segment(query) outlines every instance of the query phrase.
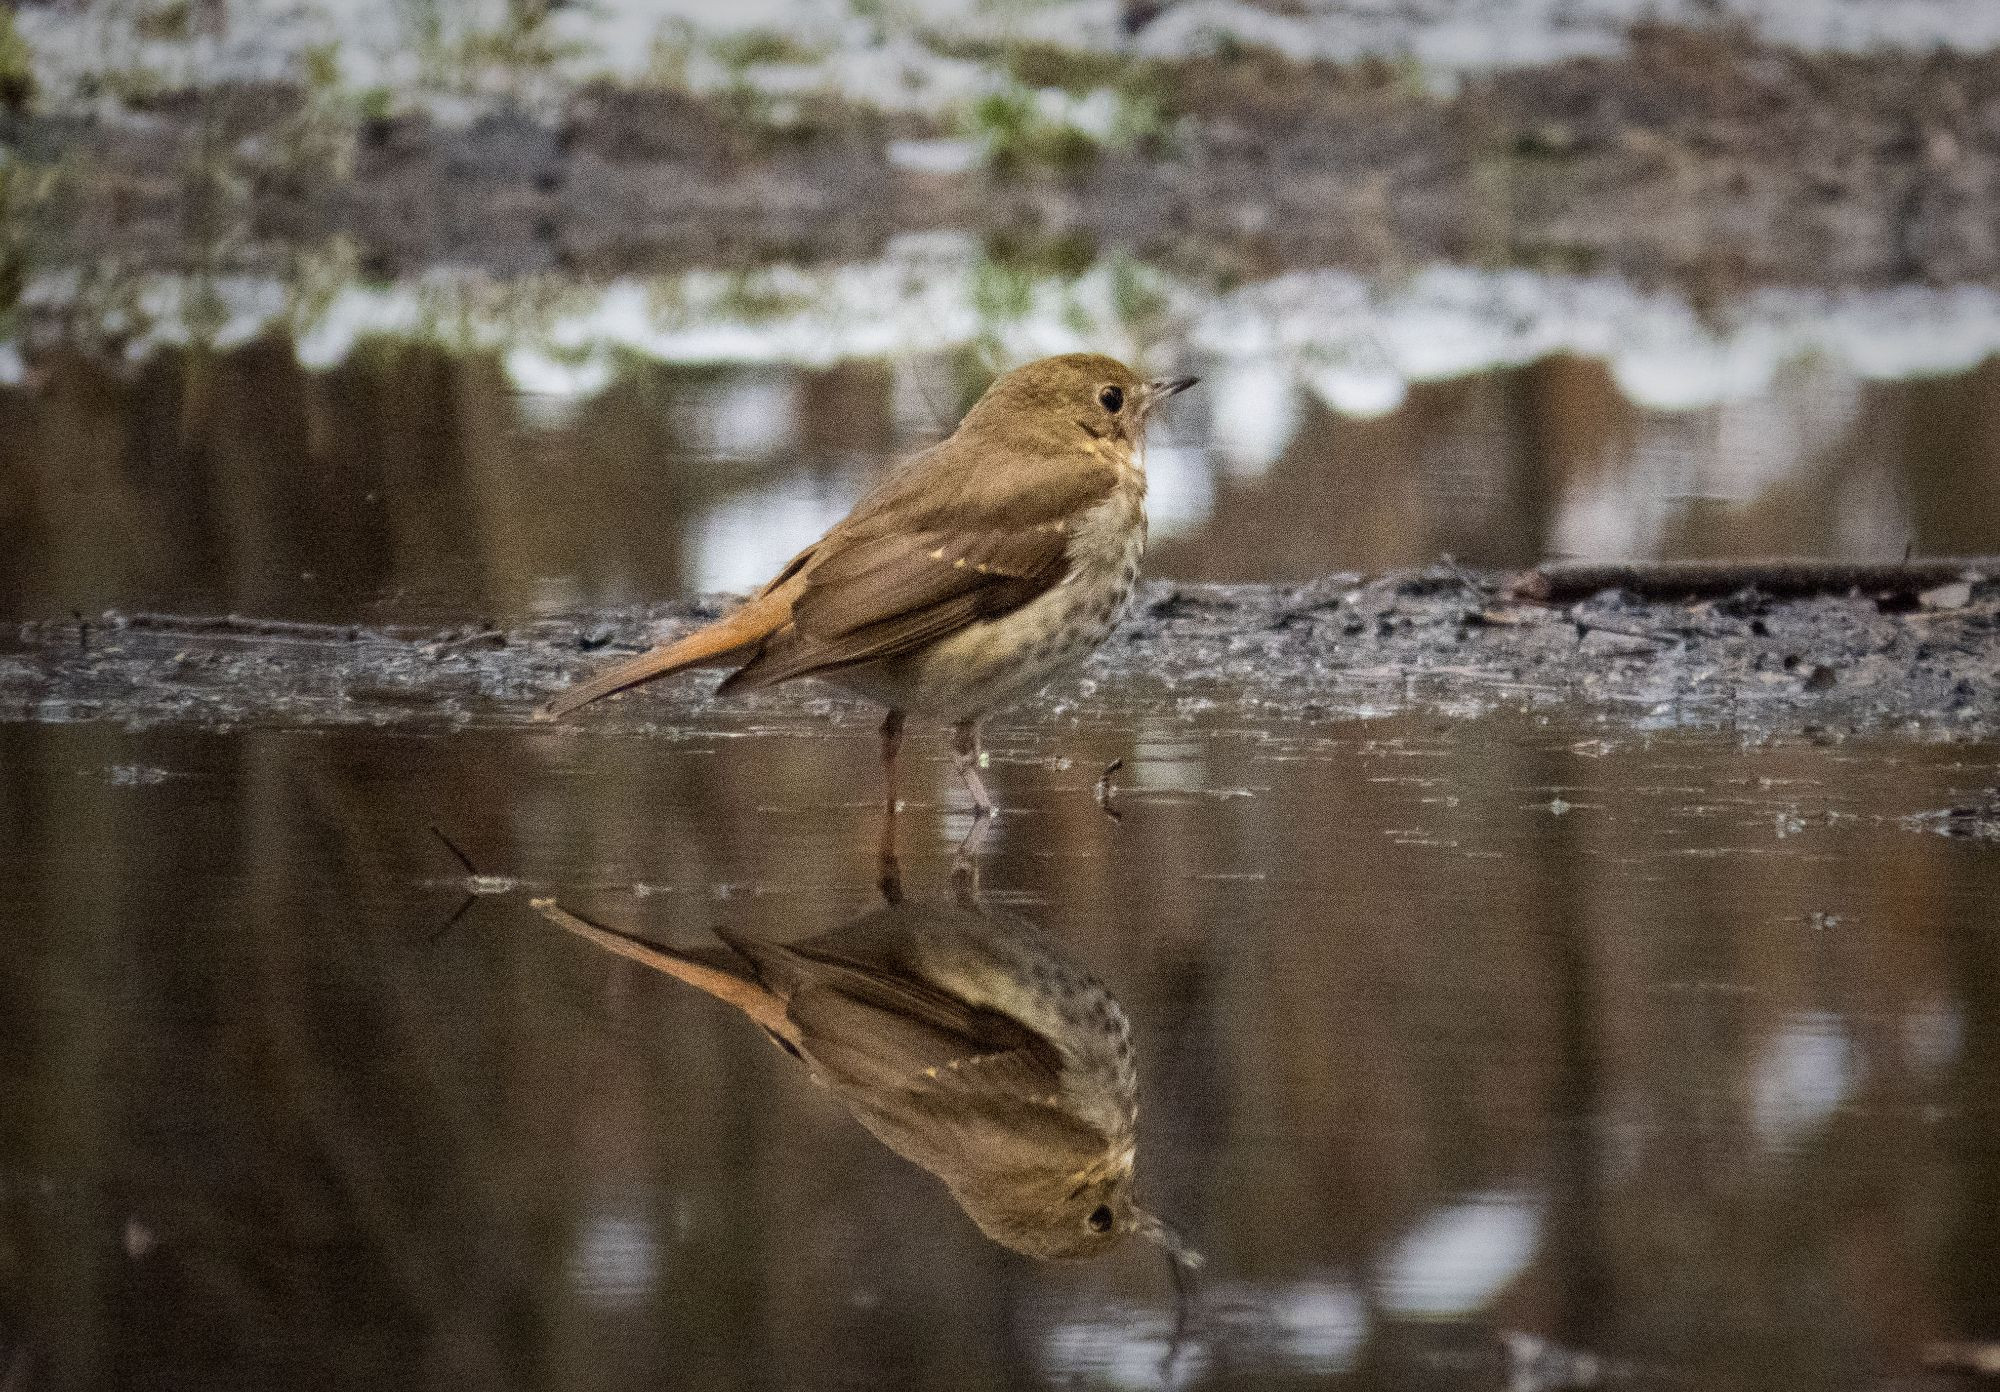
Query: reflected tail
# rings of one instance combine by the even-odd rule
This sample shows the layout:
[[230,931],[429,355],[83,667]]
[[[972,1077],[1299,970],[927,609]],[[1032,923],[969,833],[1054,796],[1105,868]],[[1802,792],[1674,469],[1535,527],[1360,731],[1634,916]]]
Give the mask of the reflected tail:
[[787,1017],[784,1001],[754,981],[593,923],[560,907],[552,898],[531,899],[531,906],[553,923],[607,951],[670,975],[737,1009],[780,1040],[795,1045],[796,1028]]

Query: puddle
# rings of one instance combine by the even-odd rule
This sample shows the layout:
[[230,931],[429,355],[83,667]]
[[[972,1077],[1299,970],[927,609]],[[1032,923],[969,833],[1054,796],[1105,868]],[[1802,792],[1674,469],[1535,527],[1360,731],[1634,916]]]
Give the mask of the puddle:
[[[681,951],[847,930],[876,910],[873,727],[847,718],[585,740],[511,728],[431,735],[318,727],[219,733],[97,725],[0,725],[0,895],[11,931],[0,951],[5,1348],[47,1385],[383,1385],[424,1367],[507,1386],[693,1386],[754,1364],[770,1385],[1287,1386],[1736,1385],[1752,1357],[1760,1388],[1824,1387],[1870,1365],[1915,1386],[1929,1340],[1978,1337],[2000,1316],[1989,1255],[2000,1232],[2000,970],[1993,930],[2000,864],[1987,840],[1929,834],[1924,813],[1993,803],[2000,747],[1638,733],[1511,716],[1250,722],[1239,712],[1143,723],[1021,715],[998,723],[992,780],[1006,809],[978,866],[981,914],[1034,925],[1129,1016],[1137,1069],[1136,1194],[1206,1256],[1184,1319],[1158,1251],[1128,1240],[1085,1262],[1039,1265],[988,1240],[938,1179],[880,1142],[735,1008],[557,929],[529,906],[537,898]],[[940,740],[922,730],[905,754],[904,905],[944,913],[963,816]],[[1120,822],[1099,811],[1091,785],[1118,757]]]

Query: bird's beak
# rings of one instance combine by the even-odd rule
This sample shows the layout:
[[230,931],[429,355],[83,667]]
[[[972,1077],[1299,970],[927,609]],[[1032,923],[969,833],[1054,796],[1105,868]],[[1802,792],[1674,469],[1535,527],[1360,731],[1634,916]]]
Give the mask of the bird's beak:
[[1153,404],[1196,385],[1200,379],[1192,376],[1154,380],[1146,384],[1149,404]]
[[1159,1246],[1169,1256],[1178,1273],[1193,1271],[1204,1265],[1205,1257],[1190,1246],[1177,1230],[1153,1213],[1134,1208],[1134,1229],[1147,1240]]

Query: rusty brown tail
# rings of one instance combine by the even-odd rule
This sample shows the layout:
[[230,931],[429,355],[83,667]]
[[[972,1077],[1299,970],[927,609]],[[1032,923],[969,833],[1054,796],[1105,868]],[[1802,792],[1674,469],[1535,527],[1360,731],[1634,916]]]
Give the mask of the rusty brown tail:
[[788,622],[799,585],[789,583],[753,599],[724,618],[674,642],[647,651],[551,698],[533,712],[536,720],[554,720],[596,700],[638,684],[719,658],[758,643]]
[[562,908],[552,898],[531,899],[531,906],[554,923],[604,949],[674,977],[739,1010],[774,1035],[797,1047],[797,1030],[787,1016],[784,1000],[754,981],[596,925]]

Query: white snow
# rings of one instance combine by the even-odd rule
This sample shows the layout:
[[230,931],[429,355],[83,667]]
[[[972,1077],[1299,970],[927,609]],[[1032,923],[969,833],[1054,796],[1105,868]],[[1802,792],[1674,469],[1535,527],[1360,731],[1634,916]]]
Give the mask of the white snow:
[[[1036,3],[949,0],[858,6],[843,0],[605,0],[557,8],[539,32],[510,35],[505,0],[231,0],[215,26],[162,35],[155,6],[139,0],[98,0],[90,5],[17,7],[14,21],[32,49],[44,101],[60,107],[103,108],[117,103],[87,94],[136,76],[166,86],[321,75],[346,94],[385,89],[395,103],[461,122],[502,101],[549,110],[564,90],[591,79],[675,81],[698,91],[743,85],[777,96],[822,91],[889,110],[947,114],[1010,81],[996,65],[957,56],[966,40],[1027,41],[1080,51],[1175,57],[1229,48],[1270,50],[1303,60],[1375,57],[1409,64],[1421,81],[1446,89],[1463,73],[1622,50],[1634,22],[1741,22],[1769,41],[1814,50],[2000,48],[2000,4],[1985,0],[1540,0],[1306,0],[1272,8],[1242,0],[1179,0],[1134,36],[1123,31],[1117,0],[1040,0]],[[1105,120],[1109,92],[1076,99],[1048,91],[1037,98],[1085,128]],[[763,59],[744,35],[783,38]]]

